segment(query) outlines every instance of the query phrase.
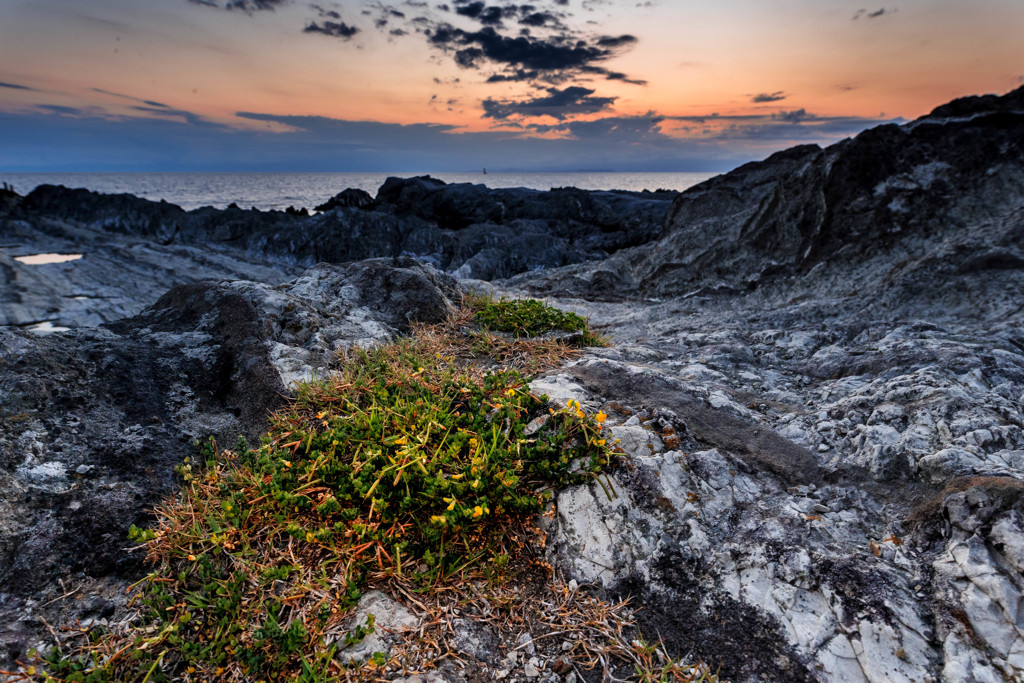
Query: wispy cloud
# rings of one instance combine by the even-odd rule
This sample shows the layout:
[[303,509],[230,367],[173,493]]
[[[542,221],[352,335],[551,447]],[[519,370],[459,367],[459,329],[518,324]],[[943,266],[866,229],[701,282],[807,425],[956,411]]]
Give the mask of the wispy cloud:
[[231,10],[240,10],[250,15],[255,11],[273,10],[277,7],[285,4],[290,0],[187,0],[193,4],[216,8],[221,8]]
[[898,8],[884,8],[884,7],[874,11],[870,11],[866,9],[860,9],[853,15],[852,19],[857,20],[863,17],[870,19],[874,19],[879,18],[888,14],[890,15],[898,11]]
[[5,88],[14,90],[33,91],[37,91],[37,89],[26,86],[12,83],[0,82],[0,88]]
[[94,92],[114,97],[144,104],[152,107],[161,108],[169,110],[172,108],[167,105],[153,100],[148,100],[103,89],[94,87],[90,89]]

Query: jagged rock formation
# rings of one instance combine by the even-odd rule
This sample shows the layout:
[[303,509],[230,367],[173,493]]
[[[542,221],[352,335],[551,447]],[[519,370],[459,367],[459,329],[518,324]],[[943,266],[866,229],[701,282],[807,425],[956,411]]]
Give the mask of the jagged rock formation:
[[906,126],[881,126],[825,149],[812,145],[794,148],[710,180],[679,195],[669,213],[662,237],[649,245],[621,251],[599,264],[586,264],[523,280],[537,293],[576,293],[589,298],[694,296],[752,292],[770,306],[802,297],[830,297],[829,314],[850,314],[866,307],[890,311],[894,317],[914,316],[926,308],[949,311],[966,318],[994,320],[1016,312],[1024,259],[1024,89],[996,99],[972,98],[947,105]]
[[[563,299],[561,303],[604,324],[618,342],[534,383],[535,388],[618,416],[611,432],[630,456],[612,479],[618,498],[597,485],[565,491],[559,498],[549,557],[570,576],[616,594],[631,594],[646,607],[640,618],[645,631],[658,631],[674,649],[717,661],[732,680],[899,681],[996,681],[1024,679],[1024,634],[1020,618],[1024,585],[1024,332],[1021,301],[1024,198],[1024,90],[999,98],[974,98],[953,103],[904,128],[882,127],[825,150],[798,148],[706,183],[676,200],[661,240],[589,265],[517,277],[509,284],[552,294],[564,286],[593,300]],[[636,294],[662,297],[662,302],[595,303],[593,299],[628,299]]]
[[[324,212],[307,218],[303,213],[209,208],[187,212],[174,205],[123,195],[109,195],[42,185],[22,199],[12,194],[0,207],[0,324],[30,326],[44,322],[69,327],[100,324],[136,314],[173,285],[212,279],[244,279],[276,284],[319,262],[340,263],[376,257],[412,255],[459,276],[480,279],[507,277],[528,270],[602,258],[619,249],[648,241],[658,234],[674,193],[586,192],[569,188],[544,192],[522,189],[491,190],[481,185],[450,185],[427,177],[387,180],[375,200],[358,190],[346,190],[318,208]],[[41,252],[83,255],[72,263],[27,265],[15,258]]]
[[[141,573],[141,556],[126,549],[129,524],[146,524],[151,508],[176,487],[175,466],[196,453],[195,441],[212,436],[229,445],[241,434],[255,440],[265,431],[268,412],[281,404],[292,381],[326,370],[339,350],[356,344],[367,345],[408,331],[411,321],[437,322],[446,318],[459,294],[454,280],[414,261],[383,259],[344,266],[320,265],[280,287],[245,281],[177,286],[138,316],[109,325],[44,336],[0,327],[0,670],[7,669],[32,646],[49,642],[40,616],[52,624],[109,617],[123,599],[124,577]],[[82,600],[58,598],[71,589]]]

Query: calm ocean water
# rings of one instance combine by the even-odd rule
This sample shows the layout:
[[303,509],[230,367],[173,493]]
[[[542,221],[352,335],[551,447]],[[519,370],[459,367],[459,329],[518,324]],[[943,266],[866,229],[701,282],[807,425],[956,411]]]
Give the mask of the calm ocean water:
[[[283,209],[289,206],[312,208],[347,188],[362,189],[374,195],[388,176],[410,177],[427,173],[76,173],[56,174],[0,172],[0,180],[12,185],[22,195],[42,184],[62,185],[108,193],[127,193],[154,200],[165,200],[189,210],[203,206],[222,208],[233,202],[244,208],[255,207],[262,210]],[[590,190],[684,190],[717,174],[711,173],[495,173],[433,173],[429,175],[451,183],[476,183],[494,187],[520,187],[543,190],[555,187],[574,187]]]

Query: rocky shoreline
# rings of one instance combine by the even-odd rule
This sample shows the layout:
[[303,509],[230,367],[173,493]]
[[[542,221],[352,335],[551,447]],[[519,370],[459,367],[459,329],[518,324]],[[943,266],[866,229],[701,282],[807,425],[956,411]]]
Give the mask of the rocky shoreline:
[[[371,258],[412,256],[461,278],[493,280],[523,272],[604,258],[620,249],[649,242],[660,233],[664,218],[677,192],[587,192],[568,187],[547,192],[524,189],[494,189],[468,184],[449,185],[427,177],[387,180],[375,199],[358,190],[345,190],[321,206],[318,213],[203,208],[188,212],[174,205],[123,195],[104,195],[84,190],[42,185],[24,197],[6,191],[0,213],[0,325],[32,326],[47,323],[60,327],[92,326],[135,315],[174,285],[213,279],[246,279],[278,285],[320,262],[339,263]],[[17,258],[41,253],[80,254],[84,257],[72,264],[26,265]]]
[[[125,530],[175,486],[173,471],[199,437],[255,435],[292,381],[328,370],[337,351],[402,334],[411,320],[438,321],[466,287],[547,297],[552,304],[584,315],[614,342],[533,380],[532,391],[608,414],[608,428],[629,456],[610,476],[617,496],[610,499],[597,484],[562,491],[547,529],[546,557],[565,578],[608,597],[632,595],[642,632],[660,636],[669,650],[717,663],[731,681],[996,681],[1024,679],[1024,190],[1024,89],[1002,96],[957,100],[908,125],[880,127],[826,149],[804,146],[738,169],[674,197],[643,193],[533,192],[444,185],[426,178],[389,181],[373,199],[348,190],[314,216],[206,209],[190,212],[143,200],[55,188],[0,198],[0,313],[0,532],[0,670],[50,638],[46,624],[118,618],[124,585],[140,575],[138,556],[126,552]],[[466,654],[509,680],[567,680],[541,654],[512,667],[487,634],[477,634]],[[13,257],[46,251],[87,254],[73,263],[28,267]],[[66,301],[82,281],[115,293],[102,302]],[[16,328],[45,321],[77,329],[44,336]],[[444,670],[438,680],[470,680],[457,669]]]

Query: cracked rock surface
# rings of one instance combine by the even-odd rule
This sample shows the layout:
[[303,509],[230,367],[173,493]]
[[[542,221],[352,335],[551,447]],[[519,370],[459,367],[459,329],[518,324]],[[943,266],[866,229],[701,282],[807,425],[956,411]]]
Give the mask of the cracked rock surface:
[[128,526],[148,524],[151,508],[176,489],[175,467],[197,452],[195,442],[211,436],[230,446],[240,434],[255,440],[265,431],[267,414],[282,403],[292,381],[327,370],[337,351],[356,345],[373,344],[407,331],[412,321],[436,322],[447,318],[458,290],[455,281],[430,267],[407,259],[381,259],[340,266],[321,264],[280,287],[245,281],[184,285],[171,290],[140,315],[109,325],[41,336],[0,327],[0,670],[7,669],[30,648],[51,643],[44,623],[63,624],[111,617],[123,600],[124,586],[141,573],[141,554],[129,550]]

